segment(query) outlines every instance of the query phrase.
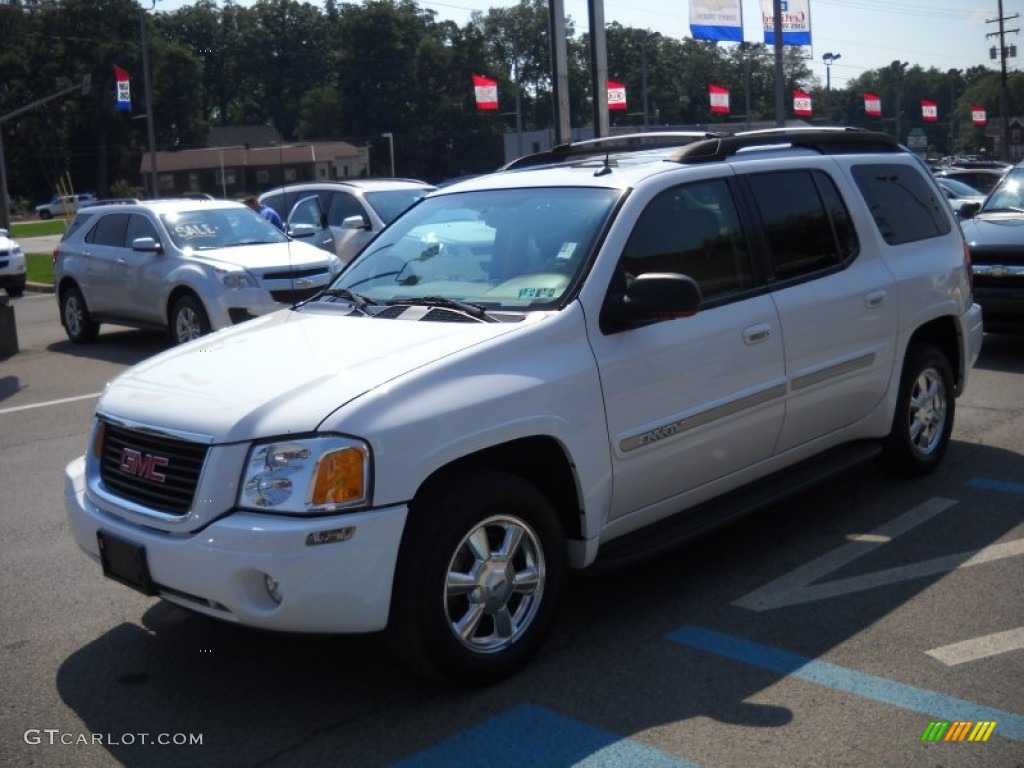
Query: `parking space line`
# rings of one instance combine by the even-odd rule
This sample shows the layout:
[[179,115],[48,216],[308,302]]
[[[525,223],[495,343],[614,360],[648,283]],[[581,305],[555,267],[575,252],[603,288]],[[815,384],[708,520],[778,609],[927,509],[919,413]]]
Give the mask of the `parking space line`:
[[396,768],[477,768],[485,763],[490,768],[521,768],[525,766],[570,766],[588,768],[699,768],[698,764],[680,759],[638,742],[529,703],[525,703],[482,723],[460,732],[441,743],[392,764]]
[[925,570],[923,574],[906,569],[890,569],[891,573],[882,572],[810,586],[816,581],[883,546],[902,534],[928,521],[958,503],[953,500],[937,497],[928,500],[884,524],[868,534],[856,537],[847,543],[805,564],[734,601],[733,605],[751,610],[761,611],[834,597],[843,594],[950,569],[961,561],[932,565],[939,570]]
[[978,637],[929,650],[924,652],[948,666],[952,666],[1018,650],[1024,650],[1024,626],[1013,629]]
[[694,625],[687,625],[668,634],[667,639],[678,644],[864,698],[898,707],[902,709],[949,720],[970,721],[998,721],[997,736],[1024,742],[1024,715],[994,708],[840,666]]
[[0,415],[38,408],[54,406],[88,399],[98,398],[103,393],[95,393],[84,395],[25,405],[0,409]]

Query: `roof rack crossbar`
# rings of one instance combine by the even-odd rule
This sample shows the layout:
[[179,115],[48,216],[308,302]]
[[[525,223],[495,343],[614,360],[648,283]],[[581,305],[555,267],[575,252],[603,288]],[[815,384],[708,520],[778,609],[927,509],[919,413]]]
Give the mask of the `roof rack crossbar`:
[[509,170],[548,164],[564,163],[573,160],[600,156],[612,151],[616,152],[645,151],[654,149],[679,147],[683,143],[698,142],[726,135],[714,132],[695,131],[693,132],[650,132],[619,135],[559,144],[548,150],[523,156],[507,163],[501,170]]
[[900,151],[900,144],[888,134],[856,128],[832,129],[797,129],[755,131],[712,138],[690,144],[669,155],[666,159],[681,163],[697,163],[721,161],[746,148],[779,145],[784,145],[815,150],[823,154],[837,154],[853,151],[864,151],[872,148],[882,152]]

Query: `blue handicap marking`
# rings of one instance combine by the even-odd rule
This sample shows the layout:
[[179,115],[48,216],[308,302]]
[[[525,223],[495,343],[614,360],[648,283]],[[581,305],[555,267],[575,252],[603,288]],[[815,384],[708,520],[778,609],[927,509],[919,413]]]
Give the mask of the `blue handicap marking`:
[[668,634],[667,639],[685,646],[766,669],[802,680],[908,710],[948,720],[999,721],[994,735],[1024,742],[1024,716],[846,668],[701,627],[688,625]]
[[987,478],[973,478],[966,484],[970,487],[988,490],[992,490],[1016,494],[1020,495],[1024,495],[1024,483],[1020,483],[996,480]]
[[462,731],[434,746],[394,763],[395,768],[532,768],[574,766],[585,768],[699,768],[698,764],[676,758],[653,748],[533,704],[525,703],[478,725]]

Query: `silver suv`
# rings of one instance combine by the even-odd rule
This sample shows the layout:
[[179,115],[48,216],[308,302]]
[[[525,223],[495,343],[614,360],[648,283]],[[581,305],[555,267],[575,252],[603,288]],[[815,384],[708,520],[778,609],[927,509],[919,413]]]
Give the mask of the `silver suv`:
[[294,184],[271,190],[259,196],[260,202],[272,208],[287,220],[287,230],[293,237],[307,239],[314,245],[337,254],[344,264],[348,263],[373,237],[395,218],[435,188],[421,181],[408,179],[367,179]]
[[82,208],[76,215],[54,253],[55,267],[54,283],[63,326],[72,342],[94,341],[102,322],[167,330],[172,343],[179,343],[290,305],[320,291],[342,270],[338,257],[304,243],[292,241],[252,209],[238,202],[186,200],[137,201],[129,199]]

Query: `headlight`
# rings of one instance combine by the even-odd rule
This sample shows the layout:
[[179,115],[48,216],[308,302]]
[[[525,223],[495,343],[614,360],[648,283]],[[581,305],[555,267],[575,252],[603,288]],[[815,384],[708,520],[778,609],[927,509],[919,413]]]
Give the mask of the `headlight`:
[[290,514],[320,514],[365,506],[368,502],[371,463],[369,447],[361,441],[334,436],[289,440],[282,440],[255,445],[250,451],[238,500],[239,507],[260,511]]
[[229,271],[220,269],[216,269],[217,274],[225,285],[229,288],[257,288],[258,284],[255,278],[247,272],[243,271]]

